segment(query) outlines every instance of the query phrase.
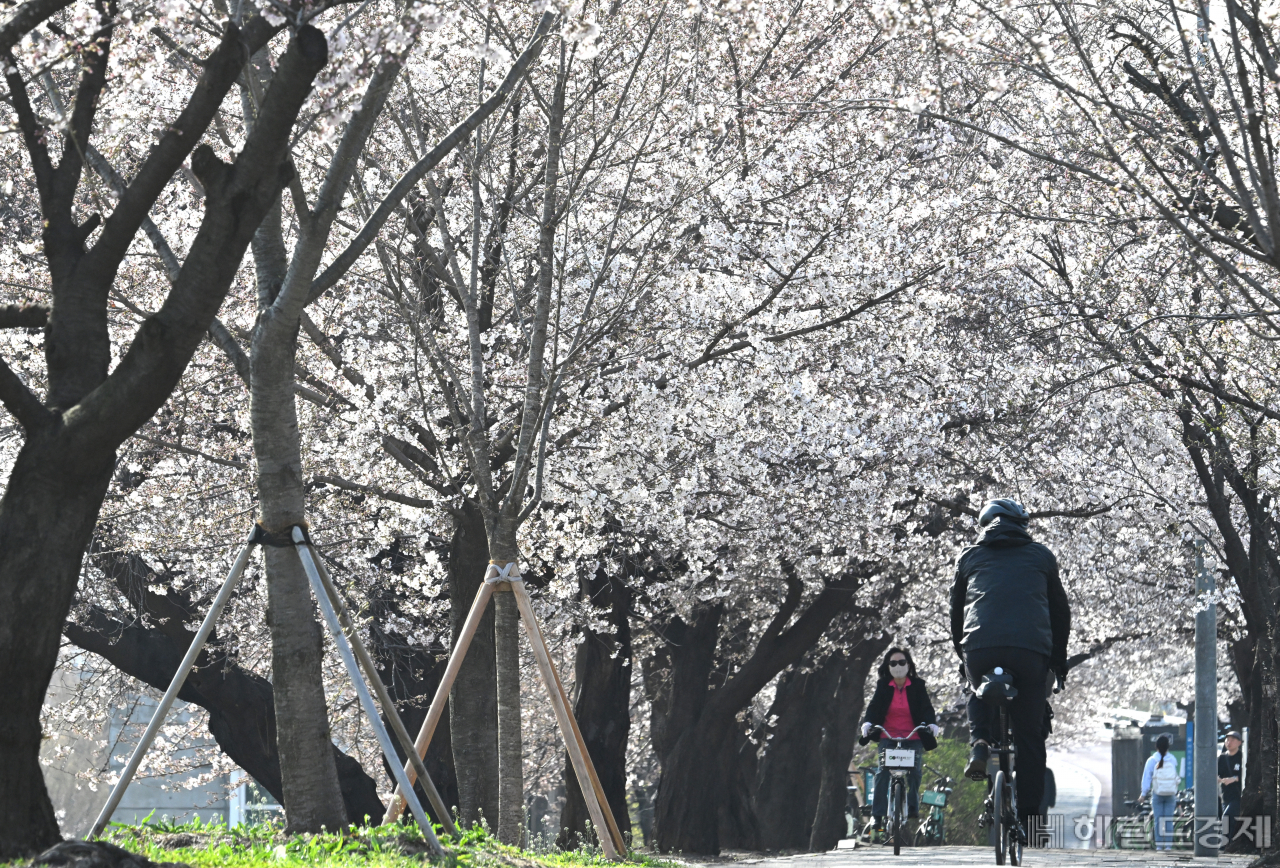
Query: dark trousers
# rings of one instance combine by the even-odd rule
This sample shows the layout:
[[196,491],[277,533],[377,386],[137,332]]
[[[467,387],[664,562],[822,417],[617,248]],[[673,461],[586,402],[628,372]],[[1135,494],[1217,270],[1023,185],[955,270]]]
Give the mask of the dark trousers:
[[1240,808],[1240,797],[1238,796],[1224,801],[1222,808],[1222,818],[1223,822],[1222,833],[1231,838],[1239,831],[1241,825],[1239,820]]
[[[1019,819],[1027,826],[1026,818],[1037,815],[1042,800],[1046,763],[1045,737],[1043,728],[1045,711],[1045,688],[1048,672],[1048,657],[1022,648],[994,647],[965,651],[965,666],[972,686],[976,689],[982,677],[1000,666],[1011,675],[1018,694],[1008,706],[1008,717],[1016,750],[1016,782]],[[967,704],[971,743],[981,739],[994,746],[998,724],[998,709],[972,696]]]

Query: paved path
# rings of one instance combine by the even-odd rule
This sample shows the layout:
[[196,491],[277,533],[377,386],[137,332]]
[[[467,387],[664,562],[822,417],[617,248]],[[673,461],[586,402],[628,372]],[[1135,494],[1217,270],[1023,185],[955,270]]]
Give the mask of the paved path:
[[[995,864],[993,850],[989,848],[967,847],[942,847],[904,848],[900,856],[894,857],[891,847],[863,847],[855,849],[843,849],[821,854],[809,854],[778,858],[753,858],[735,859],[734,864],[749,864],[757,868],[844,868],[926,866],[933,868],[948,868],[952,866],[986,866]],[[1098,868],[1105,865],[1120,868],[1170,868],[1174,866],[1185,868],[1195,865],[1243,868],[1251,863],[1255,857],[1227,856],[1216,858],[1193,858],[1189,852],[1157,853],[1153,851],[1083,850],[1026,850],[1024,864],[1032,868]]]
[[1077,748],[1062,754],[1057,754],[1096,778],[1101,786],[1097,814],[1110,816],[1115,813],[1111,801],[1111,753],[1109,744],[1104,743]]
[[[1093,843],[1092,837],[1081,839],[1075,833],[1077,820],[1081,817],[1092,818],[1096,816],[1101,793],[1101,784],[1097,777],[1075,761],[1073,756],[1054,752],[1049,754],[1047,764],[1054,774],[1057,797],[1054,807],[1050,809],[1050,820],[1056,819],[1051,815],[1062,814],[1062,819],[1057,821],[1063,830],[1062,845],[1074,849],[1089,849]],[[1089,823],[1081,828],[1091,828],[1093,823]]]

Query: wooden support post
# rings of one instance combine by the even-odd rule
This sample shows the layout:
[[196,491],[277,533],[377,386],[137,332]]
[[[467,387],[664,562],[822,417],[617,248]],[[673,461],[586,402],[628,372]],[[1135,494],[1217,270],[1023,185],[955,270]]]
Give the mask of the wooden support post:
[[343,601],[337,591],[327,570],[313,544],[309,544],[320,579],[359,662],[402,748],[406,752],[408,761],[406,772],[411,784],[417,779],[421,779],[427,796],[446,832],[456,838],[460,837],[449,811],[419,756],[389,693],[377,672],[375,663],[364,645]]
[[[488,576],[478,591],[415,743],[415,749],[419,757],[424,756],[440,720],[452,686],[492,595],[497,592],[512,591],[556,716],[559,728],[603,850],[610,860],[621,860],[626,852],[626,844],[610,808],[539,625],[523,581],[517,576],[511,576],[509,581],[491,581]],[[398,787],[383,820],[384,824],[397,821],[405,806],[402,789]],[[415,773],[411,763],[404,768],[411,784]],[[506,571],[492,576],[506,578]],[[491,565],[491,572],[498,573]]]
[[591,759],[575,715],[572,712],[572,704],[556,669],[552,665],[552,673],[555,677],[556,685],[563,703],[569,712],[567,716],[575,737],[586,758],[586,768],[597,799],[600,804],[611,835],[620,853],[627,853],[627,846],[609,805],[597,772]]
[[602,796],[589,754],[579,732],[531,605],[530,598],[522,580],[513,580],[510,584],[544,682],[547,688],[568,753],[602,847],[609,860],[620,860],[626,852],[625,843],[617,833],[617,827],[607,802]]
[[[494,590],[494,584],[483,582],[478,591],[461,632],[456,641],[444,674],[414,744],[416,753],[420,758],[424,757],[440,720],[451,690],[471,642],[475,635]],[[395,822],[402,815],[405,805],[404,794],[398,785],[383,819],[383,824]],[[409,765],[404,768],[411,785],[416,778],[416,770]]]

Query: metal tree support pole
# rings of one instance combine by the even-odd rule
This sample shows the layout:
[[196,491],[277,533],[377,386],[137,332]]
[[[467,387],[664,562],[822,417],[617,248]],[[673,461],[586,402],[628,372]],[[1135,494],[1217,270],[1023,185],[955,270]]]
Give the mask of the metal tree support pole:
[[405,773],[414,772],[410,785],[416,777],[421,779],[424,789],[446,832],[456,838],[460,835],[443,800],[417,752],[390,694],[378,673],[375,662],[367,650],[328,571],[313,545],[308,545],[326,592],[368,681],[371,685],[397,739],[408,758],[411,768]]
[[554,708],[563,739],[600,842],[608,859],[619,860],[626,850],[608,804],[603,798],[591,759],[578,731],[576,723],[563,691],[523,582],[519,577],[514,577],[510,582],[522,619]]
[[202,651],[216,622],[244,572],[253,548],[254,533],[252,531],[233,564],[223,585],[190,645],[153,715],[149,724],[86,838],[95,838],[101,834],[118,806],[137,769],[163,723],[169,709],[184,683],[197,658]]
[[[1216,606],[1211,604],[1196,614],[1195,631],[1195,699],[1194,813],[1196,821],[1194,851],[1194,856],[1218,856],[1218,849],[1201,844],[1200,824],[1207,819],[1216,819],[1218,814],[1216,750],[1217,716],[1216,676]],[[1214,578],[1204,565],[1204,541],[1197,541],[1195,562],[1197,595],[1214,591]]]
[[[482,582],[453,650],[428,712],[414,744],[415,751],[420,758],[424,757],[440,720],[454,682],[494,590],[494,584]],[[398,784],[383,820],[383,824],[395,822],[402,814],[405,804],[402,788]],[[404,769],[407,779],[411,786],[417,772],[407,763]]]
[[387,761],[396,777],[406,789],[406,799],[435,856],[444,857],[446,852],[435,835],[434,830],[419,800],[408,784],[387,732],[378,714],[378,710],[363,678],[333,606],[330,601],[310,551],[306,545],[307,539],[300,527],[293,526],[292,538],[301,563],[310,581],[319,606],[363,708]]

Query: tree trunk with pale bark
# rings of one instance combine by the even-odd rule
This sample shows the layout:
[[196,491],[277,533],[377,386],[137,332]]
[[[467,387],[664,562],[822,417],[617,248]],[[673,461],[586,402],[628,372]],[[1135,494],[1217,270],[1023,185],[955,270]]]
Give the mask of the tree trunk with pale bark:
[[[495,613],[494,630],[499,772],[499,811],[496,830],[502,843],[520,847],[524,841],[524,820],[522,728],[520,685],[520,644],[521,622],[514,595],[509,592],[499,592],[492,597]],[[515,521],[500,517],[489,530],[490,559],[500,566],[519,561]]]
[[[339,829],[348,821],[332,756],[331,738],[323,679],[324,642],[308,579],[294,546],[264,545],[263,550],[267,579],[268,605],[266,616],[272,643],[272,678],[286,830],[295,833]],[[305,484],[297,419],[295,368],[299,320],[276,304],[289,266],[283,238],[279,199],[257,232],[253,246],[257,275],[259,308],[250,350],[250,413],[256,466],[260,522],[269,532],[287,538],[292,527],[305,524]]]

